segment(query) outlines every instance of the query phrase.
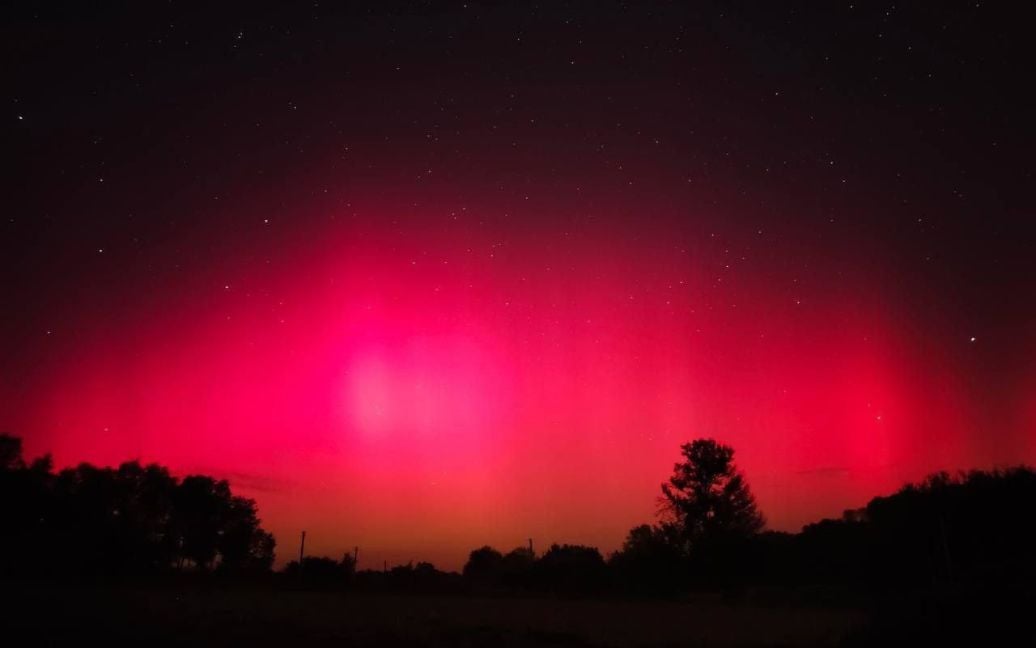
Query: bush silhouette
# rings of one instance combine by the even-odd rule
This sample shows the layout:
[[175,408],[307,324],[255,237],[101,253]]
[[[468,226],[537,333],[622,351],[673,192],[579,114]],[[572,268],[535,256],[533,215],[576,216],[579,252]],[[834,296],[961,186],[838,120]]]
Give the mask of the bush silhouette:
[[641,595],[671,595],[681,590],[687,584],[687,563],[678,543],[662,527],[645,524],[631,529],[621,548],[610,556],[609,563],[613,579],[617,586],[632,594]]
[[283,574],[288,579],[290,586],[312,589],[335,589],[347,586],[352,581],[355,571],[355,566],[351,555],[346,554],[340,562],[328,557],[306,556],[300,561],[291,561],[284,567]]
[[588,593],[601,591],[606,584],[607,575],[606,564],[597,548],[578,545],[562,545],[554,544],[535,562],[532,572],[532,580],[535,587],[540,590],[558,593]]
[[531,581],[534,567],[536,563],[536,555],[529,547],[518,547],[504,555],[500,567],[500,574],[501,582],[506,586],[513,589],[527,589],[533,585]]
[[470,581],[479,585],[488,586],[500,585],[503,572],[503,554],[489,546],[484,546],[471,552],[468,560],[463,569],[463,576]]

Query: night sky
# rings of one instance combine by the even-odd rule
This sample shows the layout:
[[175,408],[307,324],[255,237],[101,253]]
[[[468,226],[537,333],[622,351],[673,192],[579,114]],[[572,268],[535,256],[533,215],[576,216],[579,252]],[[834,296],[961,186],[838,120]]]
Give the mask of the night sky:
[[1036,462],[1036,249],[1031,22],[1002,3],[492,3],[377,3],[345,10],[328,1],[267,10],[255,3],[16,3],[3,9],[5,178],[0,244],[0,429],[22,436],[30,456],[52,451],[59,467],[83,460],[107,464],[135,458],[227,478],[235,490],[255,498],[286,559],[305,528],[309,550],[337,556],[359,544],[361,568],[414,559],[456,569],[473,547],[571,542],[613,550],[633,524],[649,521],[682,442],[707,435],[732,445],[772,529],[794,530],[935,471]]

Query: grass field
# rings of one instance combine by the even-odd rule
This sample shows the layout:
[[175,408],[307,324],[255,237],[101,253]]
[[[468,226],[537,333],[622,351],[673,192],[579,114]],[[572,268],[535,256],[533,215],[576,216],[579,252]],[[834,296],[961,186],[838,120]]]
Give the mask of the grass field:
[[141,645],[358,646],[391,645],[475,646],[832,646],[864,620],[860,613],[848,610],[727,604],[715,599],[675,602],[368,595],[331,592],[256,590],[89,590],[7,589],[3,600],[5,635],[22,637],[16,645],[76,645],[96,638],[107,644],[137,642]]

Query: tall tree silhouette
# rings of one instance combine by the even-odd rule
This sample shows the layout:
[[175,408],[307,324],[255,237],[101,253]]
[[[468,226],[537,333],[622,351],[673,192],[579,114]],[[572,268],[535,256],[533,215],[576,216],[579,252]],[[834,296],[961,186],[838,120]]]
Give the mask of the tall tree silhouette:
[[759,532],[764,526],[765,522],[745,479],[733,462],[734,449],[710,439],[700,439],[680,446],[684,460],[674,465],[674,473],[662,487],[663,496],[661,500],[666,526],[675,531],[685,548],[692,551],[701,546],[745,539]]

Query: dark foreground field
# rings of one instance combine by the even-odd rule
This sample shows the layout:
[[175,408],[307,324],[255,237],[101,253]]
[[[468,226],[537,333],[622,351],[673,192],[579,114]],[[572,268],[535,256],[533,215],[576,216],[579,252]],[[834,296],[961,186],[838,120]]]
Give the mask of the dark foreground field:
[[683,602],[659,602],[373,595],[267,590],[172,590],[168,589],[72,590],[7,588],[3,596],[4,636],[20,638],[14,645],[86,645],[96,639],[103,644],[184,645],[315,646],[426,645],[439,646],[735,646],[834,645],[864,621],[856,611],[797,607],[769,607],[707,599]]

